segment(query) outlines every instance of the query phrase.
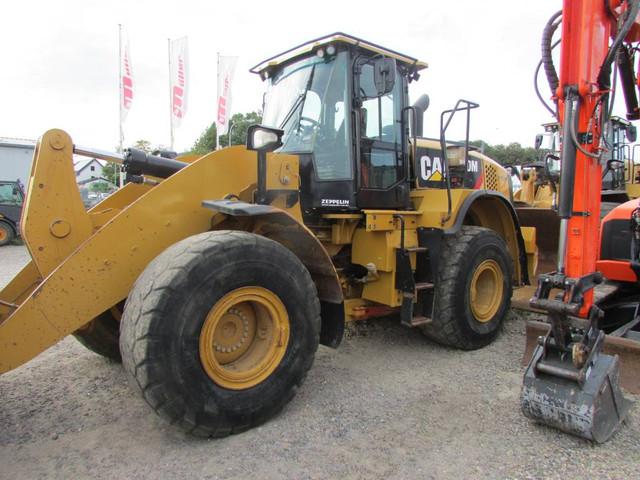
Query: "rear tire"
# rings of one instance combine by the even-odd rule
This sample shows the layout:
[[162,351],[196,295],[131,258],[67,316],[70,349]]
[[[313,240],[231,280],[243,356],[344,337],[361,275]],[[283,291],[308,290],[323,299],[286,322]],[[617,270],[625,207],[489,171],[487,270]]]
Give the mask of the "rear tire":
[[486,346],[496,338],[508,310],[512,292],[512,262],[503,239],[490,229],[470,226],[463,226],[457,234],[448,237],[444,240],[435,292],[434,316],[432,322],[422,327],[423,332],[430,338],[442,344],[466,350],[476,349]]
[[[140,388],[145,399],[157,414],[192,434],[208,437],[222,437],[257,426],[275,415],[292,399],[311,366],[319,343],[320,321],[320,306],[314,283],[305,267],[293,253],[274,241],[246,232],[218,231],[196,235],[171,246],[150,263],[136,282],[128,298],[121,324],[120,344],[125,368]],[[269,338],[271,349],[279,354],[257,353],[249,368],[245,361],[251,354],[262,351],[256,346],[261,338]],[[257,377],[250,374],[263,364],[268,365]],[[255,302],[242,297],[246,292],[259,299]],[[279,340],[269,332],[281,332]],[[274,313],[260,316],[273,307]],[[271,324],[283,327],[269,330]],[[259,318],[267,322],[259,326]],[[235,361],[227,360],[237,354]]]
[[5,222],[0,220],[0,247],[11,243],[15,236],[12,226]]
[[[73,333],[74,337],[84,346],[93,352],[116,362],[122,362],[119,345],[119,322],[114,316],[111,309],[104,312],[82,327]],[[124,302],[113,308],[122,308]]]

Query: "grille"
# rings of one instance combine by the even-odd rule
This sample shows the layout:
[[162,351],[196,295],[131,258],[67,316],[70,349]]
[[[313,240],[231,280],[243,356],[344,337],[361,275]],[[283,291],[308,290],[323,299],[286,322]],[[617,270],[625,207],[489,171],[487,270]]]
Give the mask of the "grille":
[[484,168],[485,172],[485,189],[490,190],[498,190],[498,173],[493,165],[486,163]]

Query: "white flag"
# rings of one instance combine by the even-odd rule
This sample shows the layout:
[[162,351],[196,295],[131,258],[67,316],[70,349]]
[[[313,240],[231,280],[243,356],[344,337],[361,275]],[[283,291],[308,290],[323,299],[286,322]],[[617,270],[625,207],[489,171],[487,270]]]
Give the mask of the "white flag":
[[187,111],[188,83],[188,52],[187,37],[183,37],[170,42],[170,62],[171,82],[170,86],[171,96],[171,114],[172,128],[179,127]]
[[231,107],[231,87],[238,56],[218,56],[217,97],[217,129],[218,135],[226,134],[229,126]]
[[121,27],[120,34],[120,110],[121,122],[124,122],[131,107],[134,93],[132,67],[129,45],[129,41],[127,33]]

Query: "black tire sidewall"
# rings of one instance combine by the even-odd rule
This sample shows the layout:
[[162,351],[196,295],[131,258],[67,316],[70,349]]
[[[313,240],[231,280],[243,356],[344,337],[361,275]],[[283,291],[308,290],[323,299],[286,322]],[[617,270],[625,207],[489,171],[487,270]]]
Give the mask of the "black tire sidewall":
[[[259,423],[277,411],[292,397],[296,387],[307,373],[318,345],[319,325],[318,304],[314,287],[304,267],[294,255],[276,242],[258,237],[255,247],[249,250],[244,247],[220,244],[218,248],[206,252],[196,262],[192,262],[186,274],[178,276],[171,288],[175,293],[163,309],[163,318],[158,318],[150,326],[149,335],[160,340],[148,343],[148,357],[152,359],[148,374],[163,381],[167,397],[178,396],[186,411],[196,415],[198,424],[218,429],[223,424],[234,426]],[[290,332],[287,349],[279,365],[271,375],[259,384],[247,389],[233,390],[219,386],[209,377],[202,366],[199,354],[199,336],[206,317],[213,306],[226,294],[236,289],[249,286],[259,286],[271,291],[282,301],[288,313]],[[217,415],[211,416],[202,411],[205,405],[208,412],[215,411]]]
[[119,347],[119,323],[109,309],[92,320],[82,328],[73,333],[74,337],[84,346],[91,351],[102,356],[117,362],[122,360]]

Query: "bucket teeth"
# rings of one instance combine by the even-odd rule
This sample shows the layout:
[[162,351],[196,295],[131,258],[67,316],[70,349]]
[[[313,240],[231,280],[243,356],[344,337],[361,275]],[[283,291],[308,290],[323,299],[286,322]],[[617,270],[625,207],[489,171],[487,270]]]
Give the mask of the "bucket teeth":
[[[521,405],[524,415],[538,422],[597,443],[603,443],[610,438],[627,416],[631,403],[623,397],[619,384],[619,357],[601,354],[594,361],[582,385],[575,381],[540,372],[536,367],[542,356],[543,348],[538,345],[526,370],[521,395]],[[570,358],[567,365],[562,367],[572,368]]]

